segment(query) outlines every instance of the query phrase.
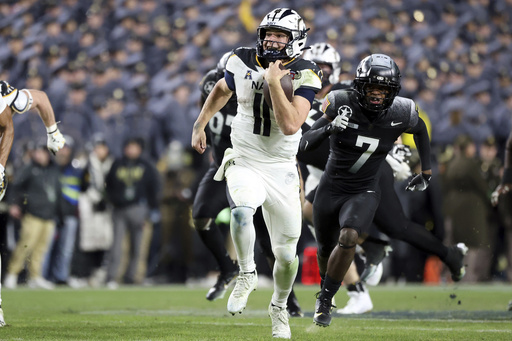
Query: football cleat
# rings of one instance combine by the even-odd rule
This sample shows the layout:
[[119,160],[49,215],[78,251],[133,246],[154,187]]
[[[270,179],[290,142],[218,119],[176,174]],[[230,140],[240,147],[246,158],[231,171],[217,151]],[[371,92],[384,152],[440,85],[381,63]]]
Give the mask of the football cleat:
[[206,295],[206,300],[213,301],[218,299],[222,299],[225,295],[226,292],[229,285],[238,275],[239,271],[235,270],[230,272],[220,274],[214,286],[210,289]]
[[287,310],[283,307],[274,306],[271,302],[268,309],[268,310],[272,323],[272,336],[275,338],[282,338],[291,339],[291,331],[289,325],[289,314]]
[[322,297],[320,293],[317,296],[316,305],[315,303],[314,323],[319,326],[324,327],[328,327],[330,324],[332,319],[331,314],[333,306],[332,305],[332,300],[326,299]]
[[18,280],[18,276],[14,274],[10,274],[8,273],[4,280],[4,288],[9,289],[16,289],[17,287]]
[[258,279],[256,270],[251,273],[244,273],[240,271],[234,288],[228,300],[227,307],[228,312],[234,315],[237,313],[242,313],[246,306],[248,298],[251,292],[257,289]]
[[6,325],[4,318],[3,310],[4,309],[0,308],[0,327],[2,327]]
[[376,286],[379,284],[383,274],[383,266],[382,262],[378,264],[375,271],[366,278],[365,284],[369,285],[370,286]]
[[370,277],[374,275],[378,268],[378,265],[382,262],[384,258],[388,256],[392,249],[388,242],[379,240],[365,240],[361,245],[364,252],[364,257],[366,258],[365,265],[364,269],[360,277],[361,281],[365,282]]
[[459,243],[455,245],[448,248],[448,253],[444,261],[448,267],[451,273],[451,277],[453,281],[458,282],[464,277],[465,273],[464,257],[468,251],[468,247],[463,243]]
[[40,289],[51,290],[55,289],[55,284],[41,277],[36,277],[36,278],[28,280],[27,284],[29,288],[36,289]]
[[345,307],[337,310],[336,312],[339,314],[362,314],[371,311],[373,308],[373,304],[370,297],[369,293],[366,291],[359,292],[357,291],[348,291],[347,294],[350,298],[347,303]]

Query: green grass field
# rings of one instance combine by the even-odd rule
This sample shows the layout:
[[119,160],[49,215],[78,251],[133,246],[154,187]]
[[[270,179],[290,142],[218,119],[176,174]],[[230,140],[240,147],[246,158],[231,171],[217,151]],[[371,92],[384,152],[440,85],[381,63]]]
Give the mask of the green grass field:
[[[2,290],[2,305],[7,326],[0,329],[0,340],[271,340],[271,323],[266,311],[272,292],[270,288],[260,288],[251,294],[247,308],[242,315],[232,316],[226,311],[227,294],[224,299],[213,302],[205,300],[206,288],[190,288],[178,286],[137,287],[123,287],[115,291],[104,289],[89,289],[77,290],[62,288],[51,291],[32,290],[21,287],[15,290]],[[306,317],[290,319],[293,340],[493,340],[512,340],[512,311],[507,311],[507,302],[512,299],[512,285],[482,285],[476,286],[447,284],[439,287],[415,286],[380,286],[371,288],[371,294],[374,304],[374,311],[363,315],[341,316],[335,314],[330,328],[322,328],[315,326],[312,321],[316,287],[297,285],[295,289]],[[348,298],[343,288],[336,297],[338,306],[343,306]]]

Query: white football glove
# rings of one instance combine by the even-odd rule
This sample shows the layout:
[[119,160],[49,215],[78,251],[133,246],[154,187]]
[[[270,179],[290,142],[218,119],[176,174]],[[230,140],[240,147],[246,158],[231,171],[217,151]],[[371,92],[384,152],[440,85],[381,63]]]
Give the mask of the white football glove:
[[47,146],[48,150],[54,155],[61,149],[62,149],[66,142],[64,137],[59,130],[55,124],[50,127],[47,128],[48,133]]
[[394,178],[398,181],[402,181],[408,179],[412,174],[410,167],[407,163],[408,162],[401,162],[395,158],[395,157],[390,154],[386,155],[386,160],[391,167],[393,171]]
[[408,158],[412,156],[412,154],[409,146],[402,144],[394,144],[394,145],[391,151],[391,156],[401,163],[404,162],[405,160],[408,164],[409,160],[405,158]]
[[341,132],[347,128],[349,121],[349,119],[350,115],[345,113],[344,114],[340,114],[335,117],[333,121],[329,124],[329,129],[328,129],[331,134]]

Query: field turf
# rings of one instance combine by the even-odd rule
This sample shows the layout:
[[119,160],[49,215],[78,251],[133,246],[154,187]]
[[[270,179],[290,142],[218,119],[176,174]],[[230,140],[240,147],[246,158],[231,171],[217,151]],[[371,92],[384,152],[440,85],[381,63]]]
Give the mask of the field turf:
[[[231,287],[224,299],[213,302],[205,300],[206,288],[192,288],[181,285],[147,287],[137,286],[123,287],[114,291],[103,289],[79,289],[59,288],[53,291],[33,290],[21,287],[15,290],[2,290],[2,305],[7,326],[0,328],[0,340],[271,340],[271,323],[266,311],[273,291],[267,287],[260,288],[251,294],[247,308],[242,315],[231,316],[226,310],[226,303]],[[507,311],[507,304],[512,298],[512,286],[505,284],[479,285],[461,285],[448,284],[434,287],[413,285],[382,285],[370,288],[375,310],[363,315],[342,316],[335,314],[331,326],[327,328],[314,326],[312,319],[317,287],[296,285],[295,290],[306,317],[291,319],[292,339],[299,340],[512,340],[512,311]],[[336,297],[337,306],[344,306],[348,298],[343,288]]]

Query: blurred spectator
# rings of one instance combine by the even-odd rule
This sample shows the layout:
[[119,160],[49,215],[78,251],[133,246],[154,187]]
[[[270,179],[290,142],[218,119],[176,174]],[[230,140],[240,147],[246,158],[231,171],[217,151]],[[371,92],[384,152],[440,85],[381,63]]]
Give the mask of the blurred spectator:
[[[498,151],[495,138],[491,136],[484,141],[479,150],[480,160],[480,170],[486,182],[488,191],[487,192],[490,201],[492,193],[500,183],[501,178],[500,173],[502,166],[502,162],[497,156]],[[500,213],[497,207],[493,207],[489,210],[488,223],[490,234],[490,244],[492,252],[491,273],[492,276],[502,277],[504,275],[503,270],[505,269],[500,269],[500,259],[503,255],[503,251],[506,246],[506,244],[503,238],[503,223],[500,216]]]
[[146,221],[150,219],[154,222],[159,220],[160,187],[161,183],[158,172],[152,163],[141,157],[144,148],[143,141],[139,138],[130,138],[125,141],[122,157],[116,159],[106,177],[106,188],[107,198],[113,206],[114,233],[112,246],[109,252],[107,260],[107,286],[112,289],[117,288],[119,276],[118,272],[121,260],[123,240],[127,231],[129,233],[130,245],[128,267],[124,276],[124,283],[131,284],[136,282],[136,274],[141,248],[143,229]]
[[19,274],[27,263],[30,278],[28,282],[30,288],[54,289],[54,284],[42,278],[42,265],[49,246],[50,239],[53,237],[56,221],[60,215],[61,197],[62,193],[60,181],[60,170],[51,160],[46,144],[38,144],[31,153],[31,162],[25,166],[17,173],[11,186],[12,202],[9,211],[12,218],[21,220],[21,228],[20,237],[12,254],[4,284],[5,288],[16,288]]
[[82,177],[83,167],[75,157],[76,146],[74,140],[71,136],[66,135],[66,144],[56,155],[56,162],[60,169],[61,175],[60,179],[62,192],[61,197],[62,199],[61,212],[58,223],[43,266],[43,274],[45,278],[57,284],[68,284],[70,272],[71,263],[75,248],[75,243],[78,231],[78,198],[80,191],[80,181]]
[[95,287],[105,284],[106,275],[105,262],[105,255],[112,245],[113,233],[112,206],[107,202],[105,187],[105,180],[114,160],[105,139],[101,134],[96,134],[89,143],[90,151],[81,184],[81,192],[79,198],[80,231],[79,236],[79,241],[73,268],[72,276],[77,277],[79,286],[89,284]]
[[466,243],[469,249],[466,259],[467,263],[466,274],[462,281],[471,283],[490,280],[490,265],[491,259],[490,234],[488,220],[491,205],[488,195],[488,188],[480,169],[475,142],[468,135],[461,135],[456,140],[454,158],[448,162],[443,178],[444,204],[448,240]]

